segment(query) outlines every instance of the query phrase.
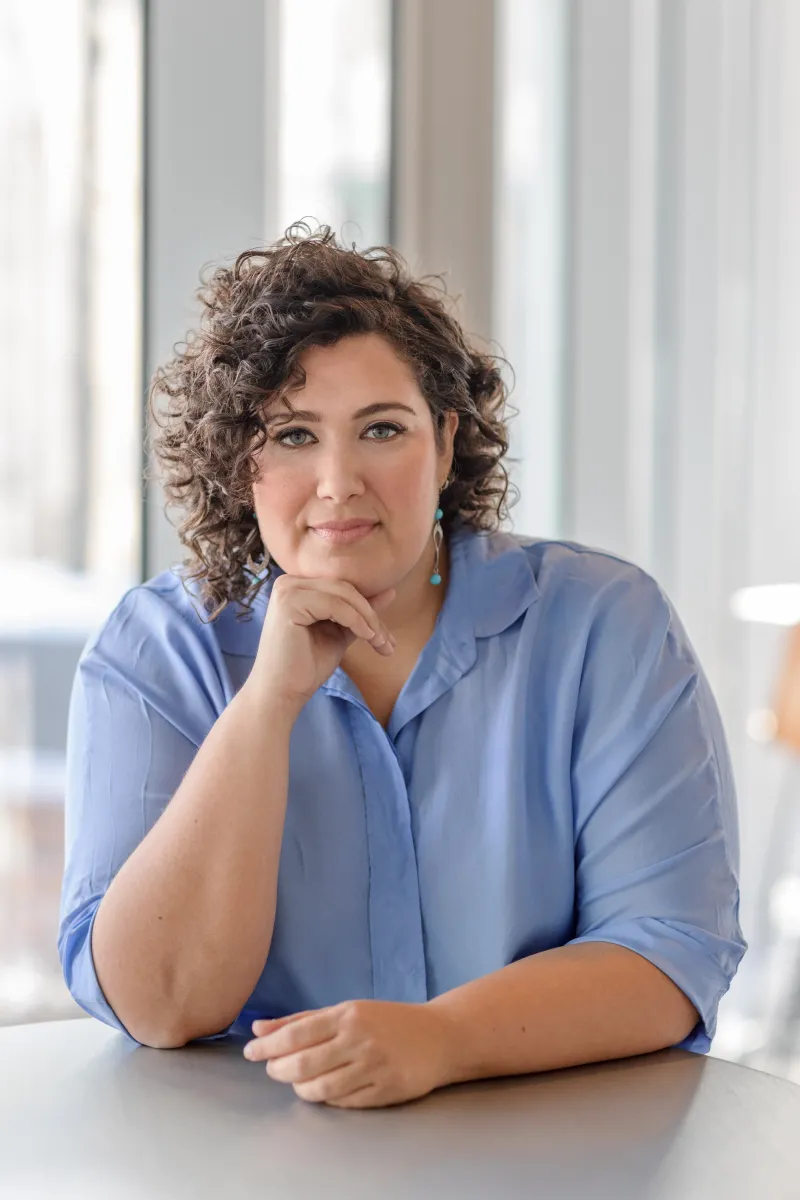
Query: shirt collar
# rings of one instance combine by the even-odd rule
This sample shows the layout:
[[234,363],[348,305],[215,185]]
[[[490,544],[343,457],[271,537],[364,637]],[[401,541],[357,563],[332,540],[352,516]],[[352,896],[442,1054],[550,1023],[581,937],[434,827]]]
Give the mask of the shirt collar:
[[450,581],[446,603],[453,594],[454,605],[463,622],[468,625],[475,637],[489,637],[500,633],[516,621],[538,597],[538,589],[532,563],[519,536],[504,531],[490,532],[477,532],[465,527],[454,529],[450,539]]

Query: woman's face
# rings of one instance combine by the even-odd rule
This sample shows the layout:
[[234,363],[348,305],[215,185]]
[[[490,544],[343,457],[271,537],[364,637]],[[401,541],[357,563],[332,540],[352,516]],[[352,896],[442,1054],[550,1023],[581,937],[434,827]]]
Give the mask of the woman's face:
[[[260,474],[254,486],[254,504],[262,538],[271,556],[288,575],[347,580],[368,596],[400,583],[424,557],[426,568],[439,492],[451,466],[453,441],[458,422],[457,412],[448,412],[442,454],[436,447],[432,415],[410,369],[386,339],[376,333],[345,337],[333,345],[309,348],[300,359],[306,374],[305,386],[289,396],[299,415],[292,418],[281,404],[272,407],[266,418],[268,440],[255,456]],[[370,532],[354,541],[336,543],[314,530],[324,522],[363,519],[375,523]]]

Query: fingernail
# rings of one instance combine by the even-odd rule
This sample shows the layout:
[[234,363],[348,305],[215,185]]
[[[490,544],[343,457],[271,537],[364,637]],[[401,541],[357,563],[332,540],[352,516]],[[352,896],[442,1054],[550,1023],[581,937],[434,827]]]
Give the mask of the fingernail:
[[248,1043],[245,1047],[243,1052],[245,1057],[249,1059],[252,1059],[254,1053],[254,1049],[252,1044]]

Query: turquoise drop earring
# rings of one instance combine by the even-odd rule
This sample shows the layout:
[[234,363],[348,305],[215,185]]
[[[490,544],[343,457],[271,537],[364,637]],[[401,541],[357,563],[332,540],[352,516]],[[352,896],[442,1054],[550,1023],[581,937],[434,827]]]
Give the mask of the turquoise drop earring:
[[[442,581],[442,577],[439,573],[439,556],[440,548],[443,538],[443,530],[440,522],[444,514],[441,507],[437,507],[435,514],[435,521],[433,533],[435,552],[435,557],[433,573],[430,578],[430,583],[434,585],[440,585]],[[454,474],[452,471],[440,489],[440,495],[453,482]]]
[[435,554],[434,571],[430,578],[431,585],[439,585],[442,581],[441,576],[439,573],[439,553],[443,535],[443,531],[440,522],[444,514],[442,509],[437,507],[435,518],[434,533],[433,531],[435,550]]

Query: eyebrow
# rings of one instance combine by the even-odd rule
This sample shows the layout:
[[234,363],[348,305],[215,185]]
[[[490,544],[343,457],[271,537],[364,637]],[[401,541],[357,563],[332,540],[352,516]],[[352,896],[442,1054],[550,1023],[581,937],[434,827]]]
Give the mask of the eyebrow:
[[[364,407],[358,410],[353,414],[352,419],[357,420],[375,413],[398,409],[406,411],[416,416],[416,411],[409,406],[398,402],[377,402]],[[268,419],[267,424],[282,424],[294,420],[303,420],[314,423],[320,422],[321,418],[319,414],[304,410],[294,410],[286,416]]]

